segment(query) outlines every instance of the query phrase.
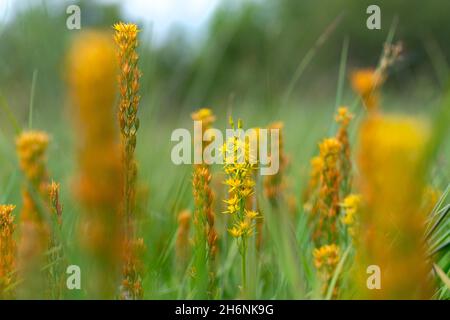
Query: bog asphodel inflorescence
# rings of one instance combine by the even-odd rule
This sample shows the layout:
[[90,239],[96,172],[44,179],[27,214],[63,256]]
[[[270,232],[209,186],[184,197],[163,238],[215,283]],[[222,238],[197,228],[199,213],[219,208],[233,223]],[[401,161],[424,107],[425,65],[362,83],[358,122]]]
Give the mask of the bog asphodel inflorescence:
[[[208,258],[213,261],[217,252],[217,241],[218,235],[215,226],[215,215],[213,209],[213,200],[214,196],[211,186],[211,182],[212,176],[210,166],[202,162],[202,163],[194,165],[193,180],[193,191],[195,208],[194,215],[194,223],[198,231],[194,241],[201,242],[201,239],[206,239],[206,243],[208,250]],[[206,108],[203,108],[191,114],[192,120],[201,122],[202,126],[202,133],[201,137],[203,137],[206,131],[210,129],[215,120],[215,117],[210,109]],[[198,152],[202,154],[208,143],[202,140],[200,141],[194,141],[194,145]],[[202,233],[203,235],[197,234]]]
[[[314,249],[313,253],[314,259],[314,265],[317,271],[321,281],[321,289],[322,295],[326,295],[329,288],[329,285],[340,259],[340,251],[339,247],[335,244],[330,245],[323,245],[318,248]],[[338,294],[338,287],[334,286],[332,294],[332,298],[336,298]]]
[[74,107],[73,111],[76,115],[78,172],[75,184],[76,195],[83,208],[80,226],[80,241],[84,252],[88,257],[91,272],[89,276],[96,280],[88,282],[87,290],[92,297],[103,298],[111,298],[115,296],[118,286],[117,280],[122,259],[123,245],[123,226],[124,220],[121,213],[122,199],[123,166],[121,165],[120,152],[114,114],[114,105],[117,89],[117,74],[118,68],[114,43],[110,34],[97,31],[84,31],[76,39],[72,45],[68,58],[69,80]]
[[10,287],[14,282],[16,277],[15,277],[14,273],[16,269],[16,255],[17,245],[14,237],[15,227],[13,211],[16,207],[13,205],[0,205],[0,282],[0,299],[7,299],[14,298],[14,292]]
[[[228,139],[224,145],[222,151],[225,155],[225,161],[224,170],[227,176],[224,182],[228,189],[228,199],[224,200],[226,207],[225,213],[231,215],[232,227],[228,229],[232,237],[236,239],[242,259],[242,286],[245,291],[246,285],[246,258],[248,246],[248,238],[254,234],[256,220],[259,216],[258,212],[246,208],[247,199],[253,195],[255,186],[254,173],[257,168],[256,159],[250,159],[251,155],[249,142],[242,137],[234,136]],[[237,129],[242,129],[242,121],[238,120]],[[233,120],[230,119],[231,128],[235,129]]]
[[136,50],[138,44],[137,35],[139,31],[136,24],[126,24],[121,22],[114,25],[115,34],[114,39],[118,47],[119,75],[119,88],[120,96],[118,116],[122,142],[122,155],[124,163],[125,183],[124,182],[125,212],[127,219],[133,214],[135,197],[135,188],[137,169],[134,152],[135,152],[137,132],[139,128],[139,119],[137,115],[140,100],[139,89],[139,81],[141,74],[137,64],[139,57]]
[[375,261],[383,272],[383,290],[367,290],[360,279],[359,292],[363,298],[390,299],[407,299],[430,298],[432,287],[428,274],[431,268],[427,259],[423,239],[426,214],[421,207],[424,185],[423,166],[426,148],[430,136],[428,127],[422,120],[403,116],[393,116],[377,115],[368,117],[362,124],[359,132],[357,160],[360,172],[359,185],[363,202],[360,219],[359,267],[363,269],[371,261]]
[[341,177],[341,181],[342,193],[346,195],[351,192],[352,182],[352,173],[351,150],[348,129],[350,123],[354,116],[348,109],[348,107],[342,106],[339,107],[335,116],[335,120],[339,125],[339,127],[336,135],[336,139],[340,142],[341,146],[340,167]]
[[[334,119],[339,125],[335,137],[327,138],[323,140],[319,145],[319,154],[311,159],[310,164],[311,167],[308,185],[304,195],[304,209],[309,215],[309,225],[313,227],[312,234],[312,239],[316,247],[313,257],[317,258],[318,253],[326,249],[335,248],[339,250],[338,244],[341,240],[340,225],[350,221],[350,215],[346,220],[342,220],[341,215],[344,211],[341,199],[347,199],[352,189],[352,171],[351,150],[348,131],[349,125],[354,116],[344,105],[338,108]],[[331,264],[326,268],[318,268],[316,262],[316,269],[321,276],[322,286],[322,294],[326,294],[329,283],[329,277],[324,276],[324,272],[331,273],[336,264]],[[338,294],[338,285],[336,282],[332,297],[336,298]],[[349,233],[354,230],[348,225],[346,231]],[[336,259],[340,258],[336,253]]]
[[51,228],[46,215],[47,206],[49,202],[48,185],[47,158],[47,150],[49,142],[49,137],[45,132],[39,131],[24,131],[16,138],[16,147],[19,160],[19,164],[25,179],[22,189],[22,196],[23,204],[20,217],[20,226],[21,234],[18,247],[18,262],[19,274],[24,280],[18,291],[20,297],[43,297],[46,284],[44,278],[41,274],[36,275],[35,272],[44,266],[44,254],[50,244],[50,232]]
[[137,164],[135,158],[135,152],[137,136],[139,125],[138,111],[140,98],[139,91],[141,73],[138,67],[138,63],[139,57],[137,53],[138,40],[137,37],[139,30],[136,24],[119,22],[113,26],[115,33],[114,38],[115,42],[118,47],[119,75],[119,88],[120,96],[118,117],[121,136],[122,150],[122,160],[124,168],[123,201],[123,213],[125,216],[125,242],[123,277],[123,285],[124,291],[121,295],[127,299],[141,299],[143,296],[140,269],[136,266],[141,264],[139,254],[142,248],[138,249],[134,243],[143,243],[142,239],[136,237],[136,196]]

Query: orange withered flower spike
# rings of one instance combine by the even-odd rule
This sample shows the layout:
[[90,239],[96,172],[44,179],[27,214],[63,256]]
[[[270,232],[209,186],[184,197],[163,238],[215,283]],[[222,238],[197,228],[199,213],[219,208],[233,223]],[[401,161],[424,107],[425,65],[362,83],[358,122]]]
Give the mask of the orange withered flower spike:
[[[217,251],[217,246],[216,244],[218,236],[215,227],[215,215],[213,209],[213,201],[214,197],[211,185],[211,181],[212,177],[210,168],[206,163],[202,163],[194,166],[193,181],[193,189],[195,209],[194,214],[194,222],[199,231],[205,230],[206,234],[204,235],[207,243],[209,258],[213,261]],[[191,114],[192,121],[201,121],[202,125],[202,137],[215,121],[215,117],[211,109],[207,108],[203,108]],[[202,154],[207,145],[207,142],[201,141],[194,141],[194,145],[202,149],[200,151]],[[199,239],[204,238],[196,235],[196,241],[200,241]]]
[[[139,124],[138,111],[140,99],[139,90],[141,73],[138,67],[138,61],[139,57],[137,53],[138,40],[137,36],[139,31],[137,25],[130,23],[118,22],[113,27],[115,31],[114,39],[118,48],[119,78],[119,88],[120,96],[118,117],[121,136],[122,152],[122,160],[124,168],[123,202],[123,211],[126,221],[125,230],[126,242],[135,242],[136,206],[136,195],[137,165],[135,157],[135,151]],[[129,282],[134,283],[130,288],[141,287],[143,286],[135,281],[140,281],[141,275],[137,276],[133,273],[124,273],[123,278]],[[137,252],[129,252],[126,257],[127,264],[136,262],[140,259]],[[127,294],[122,295],[127,296],[137,297],[132,290]],[[124,271],[135,269],[131,267],[129,268],[124,268]]]
[[60,201],[60,184],[55,182],[56,181],[52,181],[49,187],[49,192],[51,207],[52,212],[58,224],[61,225],[62,223],[62,205]]
[[126,300],[136,300],[143,299],[144,293],[142,282],[142,275],[144,271],[144,266],[140,257],[144,254],[146,247],[142,238],[138,238],[134,239],[127,239],[124,248],[124,263],[122,271],[123,276],[121,289],[120,298]]
[[315,208],[317,208],[316,204],[318,189],[320,183],[320,179],[323,168],[323,159],[318,155],[310,159],[310,167],[308,184],[303,194],[303,204],[305,212],[310,213],[310,219],[312,219],[316,212]]
[[114,298],[119,287],[120,271],[123,248],[123,221],[120,211],[122,203],[122,182],[123,174],[120,156],[120,151],[114,118],[114,105],[117,89],[116,79],[118,70],[115,47],[110,34],[96,31],[87,31],[81,33],[72,44],[68,58],[68,71],[76,128],[78,171],[75,185],[76,195],[83,209],[79,228],[81,245],[87,257],[86,261],[90,271],[86,283],[88,295],[93,298]]
[[345,106],[339,107],[336,115],[335,116],[335,120],[339,125],[339,127],[336,136],[337,140],[340,142],[341,146],[340,167],[342,183],[342,189],[345,195],[349,194],[351,190],[351,185],[352,179],[351,172],[352,170],[351,153],[348,130],[349,125],[354,116]]
[[317,198],[317,204],[318,220],[313,235],[313,239],[315,243],[320,245],[336,241],[337,235],[337,217],[339,210],[339,189],[341,178],[341,174],[339,168],[339,159],[342,147],[341,143],[335,138],[326,138],[319,144],[320,158],[322,158],[319,188]]
[[139,119],[137,115],[140,99],[139,92],[139,81],[141,73],[138,67],[138,55],[136,51],[138,44],[137,36],[139,30],[135,24],[120,22],[114,25],[115,34],[114,39],[118,47],[119,79],[119,86],[120,96],[118,116],[122,143],[122,153],[125,169],[124,193],[125,201],[125,214],[129,220],[135,208],[135,187],[137,168],[134,155],[136,144],[137,132],[139,128]]
[[16,269],[16,243],[13,237],[15,229],[13,210],[15,209],[15,205],[0,205],[0,299],[10,299],[14,298],[14,293],[10,286],[15,280],[14,272]]

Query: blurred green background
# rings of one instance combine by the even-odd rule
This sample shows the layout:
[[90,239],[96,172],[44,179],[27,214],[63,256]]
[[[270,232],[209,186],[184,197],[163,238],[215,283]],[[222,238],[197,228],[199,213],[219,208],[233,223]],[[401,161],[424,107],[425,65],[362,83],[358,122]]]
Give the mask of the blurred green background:
[[[438,0],[426,1],[364,1],[289,0],[267,1],[224,1],[220,2],[204,28],[203,37],[192,38],[181,26],[174,26],[166,37],[158,43],[152,41],[151,25],[146,22],[134,21],[148,29],[143,30],[140,49],[143,74],[142,93],[145,99],[158,99],[164,112],[204,105],[226,106],[232,98],[238,101],[250,101],[265,109],[277,106],[289,86],[300,63],[312,48],[317,48],[303,75],[293,88],[293,98],[322,98],[326,93],[335,94],[340,56],[344,42],[348,41],[348,68],[376,65],[384,42],[390,29],[395,26],[395,39],[403,42],[405,49],[404,59],[394,67],[386,89],[394,88],[396,93],[403,93],[414,101],[433,98],[434,88],[439,87],[446,72],[443,66],[450,54],[448,13],[450,9],[450,2]],[[8,93],[10,103],[20,115],[26,117],[33,70],[39,71],[36,104],[41,110],[49,109],[57,113],[64,102],[64,54],[70,39],[80,30],[69,31],[65,26],[67,5],[75,3],[81,7],[82,28],[98,27],[109,28],[114,22],[124,19],[122,9],[126,2],[116,4],[92,1],[36,1],[18,0],[27,4],[0,27],[0,87],[3,93]],[[378,4],[381,8],[382,30],[368,30],[366,26],[366,7],[371,4]],[[323,43],[317,45],[317,41],[328,29]]]

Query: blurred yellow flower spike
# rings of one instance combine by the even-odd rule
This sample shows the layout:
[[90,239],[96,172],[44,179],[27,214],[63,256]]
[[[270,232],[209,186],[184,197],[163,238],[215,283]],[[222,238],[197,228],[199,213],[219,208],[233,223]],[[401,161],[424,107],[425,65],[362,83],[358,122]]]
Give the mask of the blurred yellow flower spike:
[[426,214],[421,208],[425,174],[424,162],[426,149],[430,136],[428,125],[419,119],[401,116],[387,116],[380,115],[368,117],[362,124],[359,133],[357,157],[360,174],[359,183],[363,204],[361,212],[358,238],[359,254],[359,274],[364,275],[368,265],[374,264],[380,267],[382,278],[381,290],[368,290],[365,279],[357,279],[360,295],[365,298],[388,299],[418,299],[431,297],[431,284],[428,276],[431,269],[425,251],[423,239]]

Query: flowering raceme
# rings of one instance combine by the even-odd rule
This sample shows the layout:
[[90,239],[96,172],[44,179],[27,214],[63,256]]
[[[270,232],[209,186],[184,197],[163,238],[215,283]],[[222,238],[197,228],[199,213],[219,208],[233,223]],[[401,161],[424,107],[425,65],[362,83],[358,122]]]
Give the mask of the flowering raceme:
[[[215,277],[215,270],[214,261],[217,254],[217,243],[218,235],[215,226],[215,215],[213,209],[213,201],[214,197],[211,185],[212,176],[210,167],[207,163],[194,164],[193,181],[192,179],[194,200],[194,219],[195,235],[194,239],[195,251],[195,260],[200,264],[206,263],[208,267],[207,271],[209,275],[209,284],[208,292],[210,296],[213,294]],[[191,114],[192,120],[201,122],[201,137],[196,136],[193,142],[195,152],[199,154],[203,153],[208,144],[203,138],[207,130],[210,129],[215,120],[215,116],[209,108],[203,108]],[[206,252],[202,249],[206,248]]]
[[[255,185],[253,172],[257,169],[256,159],[251,159],[252,154],[249,143],[241,137],[235,136],[229,139],[225,144],[222,151],[225,155],[225,161],[224,170],[227,175],[227,178],[224,183],[228,186],[228,192],[229,196],[227,200],[224,200],[227,206],[225,212],[231,215],[233,223],[233,227],[229,228],[229,232],[237,241],[242,260],[242,285],[245,292],[246,286],[246,258],[248,243],[248,238],[254,233],[255,225],[255,221],[258,217],[258,213],[252,210],[246,209],[247,200],[253,194]],[[238,129],[242,129],[242,124],[240,120],[238,122]],[[234,130],[234,124],[231,119],[231,125]]]
[[114,39],[118,48],[118,56],[120,73],[119,76],[119,86],[120,98],[118,115],[121,137],[123,170],[124,174],[123,195],[123,209],[125,217],[125,235],[126,239],[124,255],[125,265],[123,269],[123,288],[125,289],[121,296],[127,299],[141,299],[143,296],[140,269],[136,266],[141,264],[138,252],[144,249],[133,245],[136,243],[143,243],[143,239],[136,239],[136,192],[137,166],[135,158],[135,152],[137,133],[139,126],[139,119],[137,115],[139,105],[140,97],[138,93],[139,89],[139,81],[141,73],[138,67],[138,55],[136,51],[138,44],[137,36],[139,31],[137,25],[120,22],[114,25],[115,34]]
[[317,207],[319,217],[313,238],[315,242],[321,245],[336,241],[337,239],[337,227],[336,222],[339,209],[339,191],[341,175],[339,169],[339,161],[341,149],[342,148],[340,142],[334,138],[326,138],[319,144],[320,156],[323,162],[323,165],[320,177],[320,182]]
[[342,190],[344,194],[348,194],[351,190],[352,176],[351,172],[352,168],[351,157],[351,152],[348,132],[348,128],[350,123],[354,116],[348,109],[348,108],[343,106],[339,108],[335,117],[335,121],[339,124],[339,128],[336,135],[336,139],[340,142],[341,146],[340,169],[341,178]]
[[357,274],[365,274],[365,268],[372,263],[378,265],[382,273],[382,288],[378,290],[367,290],[366,279],[358,279],[359,293],[363,298],[402,299],[430,298],[431,294],[428,274],[431,269],[427,262],[423,240],[425,220],[425,215],[420,208],[424,177],[424,154],[429,137],[428,127],[421,121],[413,118],[377,115],[368,117],[360,128],[358,147],[358,165],[360,172],[359,182],[363,203],[360,222],[360,236],[359,266],[362,270]]
[[122,201],[122,167],[120,159],[120,151],[114,118],[114,105],[117,89],[117,64],[114,44],[110,34],[97,31],[87,31],[80,34],[73,43],[68,58],[69,79],[74,106],[73,110],[76,115],[77,141],[78,173],[76,187],[76,194],[84,209],[81,222],[80,235],[82,246],[89,258],[92,281],[89,281],[88,293],[93,297],[102,298],[110,298],[114,296],[118,287],[119,269],[123,242],[122,229],[123,223],[120,212]]
[[14,273],[16,269],[16,243],[13,236],[15,230],[14,217],[12,213],[15,208],[13,205],[0,205],[0,299],[8,299],[14,297],[13,291],[9,286],[13,284],[15,278]]
[[[313,253],[314,259],[314,265],[319,274],[321,280],[322,286],[321,290],[323,295],[327,293],[330,281],[331,281],[334,271],[338,264],[340,259],[340,251],[338,246],[334,244],[329,245],[324,245],[318,248],[314,249]],[[333,297],[337,297],[337,287],[334,288]]]
[[38,270],[44,266],[44,254],[50,244],[50,227],[45,216],[47,208],[40,206],[41,200],[45,206],[48,199],[48,174],[46,166],[47,159],[46,154],[49,142],[49,138],[46,133],[39,131],[27,131],[21,133],[16,140],[16,147],[19,159],[19,164],[21,169],[24,174],[25,180],[22,190],[23,205],[20,217],[20,223],[21,235],[18,248],[18,266],[20,275],[24,279],[19,291],[20,297],[42,297],[45,290],[45,282]]
[[[201,163],[203,164],[194,165],[193,182],[193,188],[195,204],[194,223],[200,232],[204,233],[208,249],[208,255],[209,259],[214,260],[217,249],[216,241],[218,236],[214,225],[215,223],[215,216],[212,208],[213,202],[213,193],[210,185],[212,176],[211,175],[210,168],[207,164]],[[215,118],[211,110],[206,108],[204,108],[190,115],[194,121],[201,121],[202,125],[202,138],[205,132],[205,131],[209,129],[215,120]],[[208,143],[202,140],[203,141],[194,141],[194,145],[202,150],[199,150],[202,154]]]

